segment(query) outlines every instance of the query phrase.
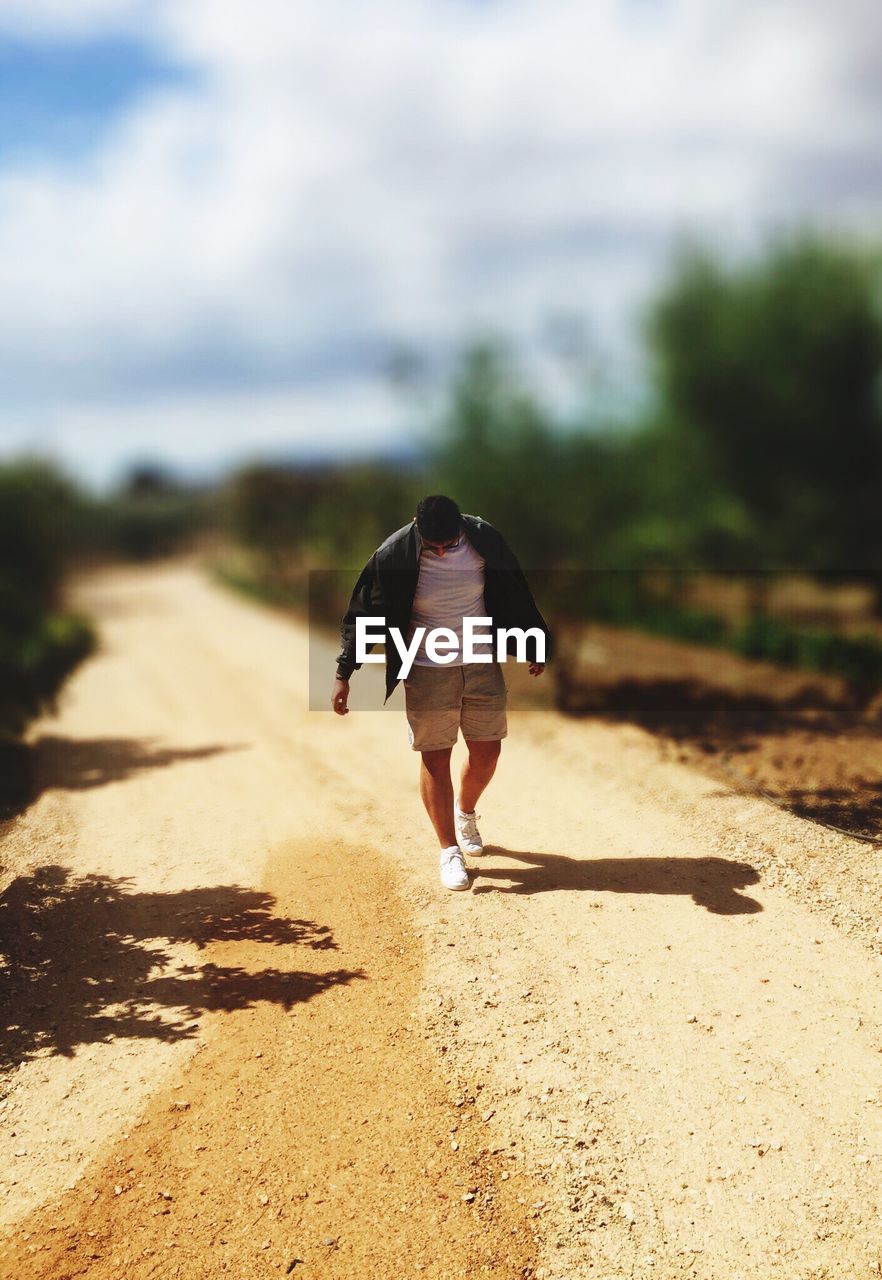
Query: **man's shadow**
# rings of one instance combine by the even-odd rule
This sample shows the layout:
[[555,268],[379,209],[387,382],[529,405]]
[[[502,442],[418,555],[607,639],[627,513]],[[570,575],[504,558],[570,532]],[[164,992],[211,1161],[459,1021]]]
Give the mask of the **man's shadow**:
[[482,858],[474,870],[474,893],[498,892],[517,894],[532,894],[556,890],[584,890],[596,893],[663,894],[689,895],[696,904],[715,914],[724,915],[754,914],[763,910],[761,903],[740,893],[746,886],[759,883],[759,872],[749,864],[716,857],[685,857],[578,859],[563,855],[511,850],[498,845],[486,845],[484,853],[517,860],[526,865],[501,867],[487,865]]

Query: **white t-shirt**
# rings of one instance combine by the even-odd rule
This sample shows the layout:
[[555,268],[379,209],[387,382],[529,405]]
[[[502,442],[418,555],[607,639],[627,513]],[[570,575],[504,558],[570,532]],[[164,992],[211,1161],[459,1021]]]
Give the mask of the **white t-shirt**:
[[449,628],[459,639],[458,651],[453,660],[444,664],[435,663],[426,653],[423,641],[414,660],[416,666],[462,666],[463,617],[485,617],[484,592],[485,562],[462,532],[458,545],[441,556],[423,547],[420,560],[418,581],[414,599],[408,643],[416,627],[422,626],[430,630],[440,627]]

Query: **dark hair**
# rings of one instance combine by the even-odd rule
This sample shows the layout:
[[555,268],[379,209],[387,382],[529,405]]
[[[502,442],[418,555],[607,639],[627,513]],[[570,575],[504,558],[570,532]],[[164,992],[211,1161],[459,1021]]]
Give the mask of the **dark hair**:
[[421,536],[431,542],[440,543],[453,539],[459,534],[461,527],[461,514],[458,505],[450,498],[443,495],[430,495],[422,499],[417,506],[416,523]]

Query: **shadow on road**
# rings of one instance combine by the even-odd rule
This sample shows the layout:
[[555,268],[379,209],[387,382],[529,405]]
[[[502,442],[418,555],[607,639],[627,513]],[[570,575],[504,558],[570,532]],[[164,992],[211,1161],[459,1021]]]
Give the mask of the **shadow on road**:
[[[638,725],[658,738],[664,751],[668,742],[679,759],[732,786],[747,791],[758,785],[783,808],[804,819],[828,824],[847,833],[882,839],[882,709],[878,689],[827,680],[824,688],[804,673],[782,672],[779,679],[730,654],[718,658],[719,673],[677,677],[647,672],[640,676],[618,674],[612,664],[573,676],[564,664],[556,685],[556,707],[567,716]],[[675,660],[688,662],[690,650],[686,646]],[[740,688],[719,683],[727,676]],[[758,688],[761,678],[769,688]]]
[[83,790],[126,779],[144,771],[210,758],[222,753],[242,749],[239,744],[216,744],[190,748],[167,748],[154,745],[154,740],[121,738],[78,739],[44,735],[32,744],[33,775],[37,792],[48,789]]
[[716,915],[754,914],[763,910],[761,904],[740,892],[745,886],[759,883],[759,873],[749,864],[714,857],[694,858],[645,858],[579,859],[561,855],[511,850],[500,846],[486,845],[485,855],[495,854],[529,864],[521,867],[489,867],[482,861],[474,873],[476,881],[474,892],[496,892],[530,894],[556,890],[579,890],[644,894],[689,895],[696,904]]
[[79,739],[51,735],[44,735],[32,743],[3,743],[0,759],[4,777],[0,782],[0,820],[7,820],[18,815],[37,800],[44,791],[55,789],[80,791],[127,779],[144,771],[207,759],[225,752],[243,750],[242,744],[215,744],[190,748],[169,748],[156,745],[154,739],[118,738]]
[[[0,899],[0,1070],[44,1052],[72,1056],[78,1046],[121,1038],[151,1038],[173,1043],[196,1035],[195,1019],[208,1011],[237,1011],[265,1000],[289,1009],[332,987],[366,977],[362,970],[336,969],[320,973],[275,967],[256,968],[265,947],[305,947],[313,951],[337,949],[330,929],[312,921],[274,916],[272,895],[238,886],[219,886],[172,892],[130,892],[128,880],[96,875],[77,877],[61,866],[46,866],[15,880]],[[231,965],[208,963],[182,967],[170,950],[173,944],[192,943],[201,949],[210,943],[238,944],[236,959],[250,962]]]
[[638,678],[634,677],[569,686],[562,684],[557,693],[557,708],[569,716],[588,716],[613,722],[629,722],[678,741],[692,741],[709,751],[749,749],[754,737],[810,730],[814,735],[836,737],[853,728],[858,714],[855,705],[824,695],[820,690],[808,688],[785,698],[750,691],[738,692],[693,679]]

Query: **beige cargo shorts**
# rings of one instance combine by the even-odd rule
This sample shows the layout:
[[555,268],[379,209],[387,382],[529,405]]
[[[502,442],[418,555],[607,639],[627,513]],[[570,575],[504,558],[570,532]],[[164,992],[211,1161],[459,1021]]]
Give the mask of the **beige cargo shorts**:
[[404,683],[406,714],[412,750],[420,752],[451,748],[456,743],[460,728],[466,741],[496,741],[507,736],[507,691],[501,666],[495,662],[466,664],[459,666],[413,666]]

